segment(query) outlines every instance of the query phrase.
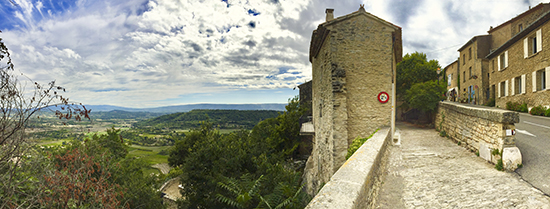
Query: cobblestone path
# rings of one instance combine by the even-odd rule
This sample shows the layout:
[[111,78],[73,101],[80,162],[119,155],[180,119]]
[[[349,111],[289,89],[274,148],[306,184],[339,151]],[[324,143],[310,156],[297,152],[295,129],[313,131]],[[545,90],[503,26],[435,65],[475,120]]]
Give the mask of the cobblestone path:
[[377,203],[377,208],[524,208],[550,208],[550,198],[523,181],[517,174],[498,171],[492,165],[468,150],[458,145],[451,140],[440,136],[434,129],[427,129],[419,128],[403,123],[398,123],[397,127],[401,137],[401,146],[389,146],[388,169],[384,176]]

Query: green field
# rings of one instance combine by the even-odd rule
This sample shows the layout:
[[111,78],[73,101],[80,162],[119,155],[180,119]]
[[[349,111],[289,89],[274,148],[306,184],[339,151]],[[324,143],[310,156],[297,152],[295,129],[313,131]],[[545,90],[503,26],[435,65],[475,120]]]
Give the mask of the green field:
[[57,140],[53,141],[49,140],[40,141],[37,145],[42,146],[59,146],[63,145],[63,142],[67,143],[71,142],[71,139],[60,139],[62,140]]
[[169,149],[170,146],[154,146],[148,147],[150,146],[131,145],[128,150],[129,151],[128,156],[134,157],[138,157],[142,159],[151,165],[161,163],[168,163],[168,155],[162,155],[158,154],[160,151]]

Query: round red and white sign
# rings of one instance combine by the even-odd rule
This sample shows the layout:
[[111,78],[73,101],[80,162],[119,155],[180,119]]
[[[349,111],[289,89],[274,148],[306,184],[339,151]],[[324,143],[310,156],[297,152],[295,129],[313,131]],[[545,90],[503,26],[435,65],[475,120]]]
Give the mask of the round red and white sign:
[[385,92],[380,92],[378,95],[378,101],[382,103],[384,103],[388,102],[389,98],[389,95]]

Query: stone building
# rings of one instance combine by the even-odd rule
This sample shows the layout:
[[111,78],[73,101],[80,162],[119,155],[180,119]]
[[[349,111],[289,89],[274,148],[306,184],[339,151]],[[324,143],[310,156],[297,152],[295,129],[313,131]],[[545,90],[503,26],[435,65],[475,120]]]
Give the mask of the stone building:
[[547,91],[550,87],[547,81],[550,79],[550,62],[547,57],[550,57],[550,12],[547,12],[515,35],[501,46],[497,48],[486,57],[491,64],[490,78],[489,82],[491,86],[492,97],[496,99],[496,105],[502,108],[505,107],[506,102],[511,102],[526,103],[529,108],[540,105],[546,106],[550,105],[550,92]]
[[312,65],[312,108],[314,135],[313,149],[305,168],[305,177],[308,193],[313,194],[333,175],[344,162],[349,144],[357,137],[366,137],[382,126],[389,126],[393,123],[392,116],[395,95],[391,95],[395,75],[396,63],[402,60],[401,28],[369,13],[361,6],[359,10],[350,14],[336,18],[333,15],[333,9],[326,9],[326,22],[319,25],[312,35],[309,58]]
[[458,64],[459,60],[456,60],[444,68],[445,75],[447,79],[447,99],[450,101],[458,101],[458,91],[459,85],[457,77],[459,72],[459,68],[460,66]]
[[488,73],[488,61],[484,58],[489,52],[491,41],[491,35],[482,35],[480,36],[476,36],[471,39],[464,45],[458,49],[460,55],[460,72],[460,81],[456,80],[460,83],[461,88],[460,95],[462,100],[467,100],[468,103],[475,104],[482,104],[489,100]]
[[[500,56],[492,60],[486,56],[492,54],[504,44],[522,32],[550,10],[550,3],[542,3],[495,27],[490,27],[487,35],[475,36],[459,49],[459,58],[452,63],[458,62],[457,74],[461,75],[452,78],[461,85],[458,89],[458,97],[464,102],[475,104],[484,104],[492,98],[494,99],[498,92],[498,87],[490,82],[493,70],[501,66],[506,69],[508,62],[508,55],[506,51]],[[460,82],[457,78],[460,77]]]

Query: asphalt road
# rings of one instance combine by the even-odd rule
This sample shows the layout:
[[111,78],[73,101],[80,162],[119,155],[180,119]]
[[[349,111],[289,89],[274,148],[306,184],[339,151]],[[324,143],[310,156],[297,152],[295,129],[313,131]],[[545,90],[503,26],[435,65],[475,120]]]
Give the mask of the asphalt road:
[[515,171],[522,176],[523,179],[542,191],[547,195],[550,195],[550,117],[534,116],[524,113],[520,113],[520,123],[515,123],[516,133],[516,146],[521,150],[523,161],[523,167]]

